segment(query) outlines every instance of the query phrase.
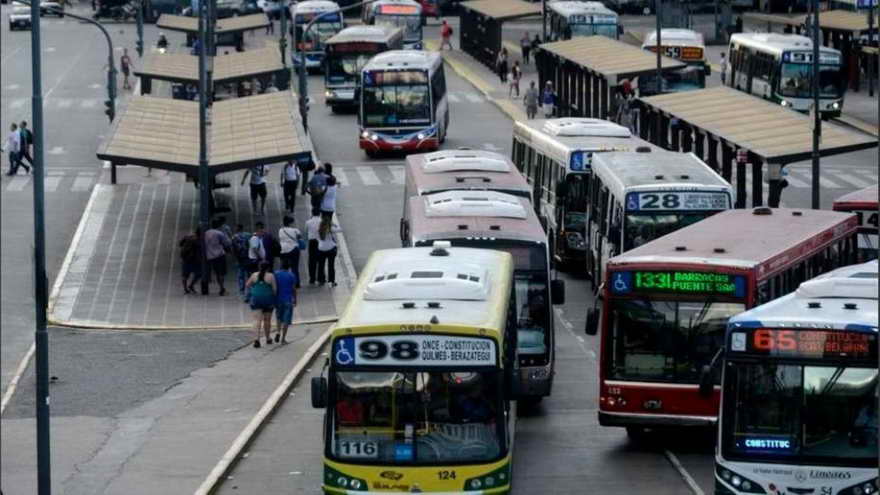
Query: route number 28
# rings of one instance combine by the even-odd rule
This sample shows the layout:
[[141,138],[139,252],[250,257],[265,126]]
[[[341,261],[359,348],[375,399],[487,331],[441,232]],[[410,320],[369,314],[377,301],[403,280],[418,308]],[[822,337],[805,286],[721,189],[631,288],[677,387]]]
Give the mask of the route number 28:
[[680,207],[680,200],[678,194],[643,194],[642,197],[643,202],[641,206],[642,209],[676,209]]
[[413,341],[403,340],[396,341],[391,344],[389,349],[388,343],[380,340],[365,340],[358,345],[359,357],[366,360],[380,360],[384,359],[388,356],[395,360],[405,361],[416,360],[419,356],[419,350],[418,343]]

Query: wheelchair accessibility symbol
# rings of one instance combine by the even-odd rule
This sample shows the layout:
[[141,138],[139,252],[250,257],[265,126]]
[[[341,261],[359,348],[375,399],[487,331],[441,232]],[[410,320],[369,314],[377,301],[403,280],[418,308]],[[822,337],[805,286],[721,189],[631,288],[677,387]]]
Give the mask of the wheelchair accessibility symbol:
[[343,366],[353,364],[355,359],[353,353],[353,340],[349,338],[338,340],[337,348],[334,356],[336,363]]
[[631,288],[631,272],[618,272],[614,274],[611,288],[614,293],[621,294],[630,292]]

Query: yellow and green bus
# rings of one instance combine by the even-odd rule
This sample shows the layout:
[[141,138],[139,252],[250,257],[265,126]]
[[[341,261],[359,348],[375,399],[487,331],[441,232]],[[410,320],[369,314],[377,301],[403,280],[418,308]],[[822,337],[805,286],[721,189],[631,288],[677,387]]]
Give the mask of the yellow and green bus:
[[323,492],[329,494],[422,492],[426,493],[509,494],[516,409],[512,396],[512,371],[516,358],[516,309],[513,301],[513,260],[510,254],[498,251],[450,246],[449,242],[437,241],[433,247],[379,250],[374,252],[361,274],[348,305],[332,331],[330,354],[321,376],[312,379],[312,405],[325,410]]

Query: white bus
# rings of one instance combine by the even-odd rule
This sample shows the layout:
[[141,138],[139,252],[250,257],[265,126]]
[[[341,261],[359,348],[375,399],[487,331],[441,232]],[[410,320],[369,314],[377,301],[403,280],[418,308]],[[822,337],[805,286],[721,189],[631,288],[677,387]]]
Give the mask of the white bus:
[[[291,28],[295,46],[295,57],[292,57],[293,63],[298,66],[302,65],[304,57],[306,69],[322,69],[324,59],[324,42],[336,34],[344,28],[343,16],[337,3],[329,0],[307,0],[291,5],[293,24]],[[308,24],[318,16],[322,16],[310,28],[307,37],[303,39],[303,32]]]
[[549,21],[550,39],[555,40],[566,40],[574,37],[600,35],[617,40],[622,32],[622,26],[618,25],[618,14],[604,6],[601,2],[589,1],[558,0],[547,3],[547,12]]
[[[795,292],[735,316],[728,321],[722,363],[722,390],[715,464],[715,493],[736,494],[772,493],[854,495],[876,495],[880,489],[878,477],[878,264],[875,260],[868,263],[840,268],[803,283]],[[709,390],[711,379],[701,379],[701,389]],[[704,367],[703,377],[713,376],[711,367]]]
[[404,48],[419,50],[423,49],[423,21],[421,4],[413,0],[377,0],[363,7],[362,18],[364,24],[389,24],[404,29]]
[[358,85],[361,70],[374,55],[389,50],[402,48],[403,29],[386,26],[352,26],[344,29],[325,42],[325,103],[335,112],[339,106],[356,106],[355,91]]
[[605,120],[585,118],[562,118],[545,120],[533,120],[514,123],[512,160],[533,188],[533,205],[547,232],[551,245],[551,257],[562,265],[582,266],[586,258],[586,245],[583,235],[585,230],[587,189],[591,174],[591,164],[595,153],[611,151],[635,151],[640,148],[653,149],[653,145],[632,135],[629,129]]
[[[811,39],[800,35],[771,33],[742,33],[732,35],[728,48],[727,65],[727,86],[755,95],[801,112],[808,112],[812,105],[813,92],[812,88],[813,50]],[[820,47],[819,64],[820,113],[825,117],[835,117],[840,115],[844,102],[847,78],[844,71],[841,53],[833,48]]]
[[610,258],[733,206],[733,190],[730,184],[694,154],[663,151],[647,152],[622,152],[598,154],[593,157],[593,175],[588,192],[586,234],[587,253],[586,270],[591,277],[594,289],[599,287],[605,272],[605,266]]
[[[687,66],[678,70],[665,73],[660,91],[658,91],[655,74],[643,75],[638,78],[639,96],[648,96],[662,93],[677,92],[705,88],[705,78],[709,75],[711,70],[710,65],[706,63],[704,38],[701,33],[686,29],[669,28],[661,30],[661,53],[666,56],[684,62]],[[656,53],[657,45],[656,30],[649,33],[642,44],[642,49]]]
[[435,151],[445,140],[449,123],[449,111],[443,60],[439,53],[409,50],[392,50],[377,55],[363,68],[359,100],[359,145],[370,158],[382,152]]

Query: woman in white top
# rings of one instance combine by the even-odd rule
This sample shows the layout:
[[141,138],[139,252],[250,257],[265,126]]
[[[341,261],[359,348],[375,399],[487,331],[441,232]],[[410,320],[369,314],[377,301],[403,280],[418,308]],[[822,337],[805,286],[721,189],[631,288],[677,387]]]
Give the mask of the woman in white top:
[[289,161],[284,167],[281,173],[281,182],[283,189],[285,208],[288,212],[294,213],[296,193],[300,177],[300,171],[297,165],[293,161]]
[[338,186],[336,178],[331,175],[327,176],[325,193],[324,193],[321,204],[321,212],[322,216],[331,219],[335,211]]
[[266,177],[269,172],[269,166],[265,165],[260,165],[245,171],[245,173],[242,178],[241,185],[243,185],[246,179],[250,176],[250,196],[254,212],[257,213],[257,198],[261,200],[259,215],[265,214],[265,206],[267,194]]
[[286,215],[283,220],[283,227],[279,228],[278,237],[280,248],[280,257],[282,261],[288,260],[289,264],[297,278],[296,288],[300,288],[299,270],[300,248],[299,243],[302,238],[302,232],[293,226],[294,219]]
[[[319,285],[323,285],[327,281],[331,287],[336,287],[335,276],[335,261],[337,253],[337,240],[335,234],[341,231],[337,226],[333,225],[330,217],[324,216],[321,220],[318,235],[318,271],[317,276]],[[325,263],[327,266],[327,276],[325,280]]]

